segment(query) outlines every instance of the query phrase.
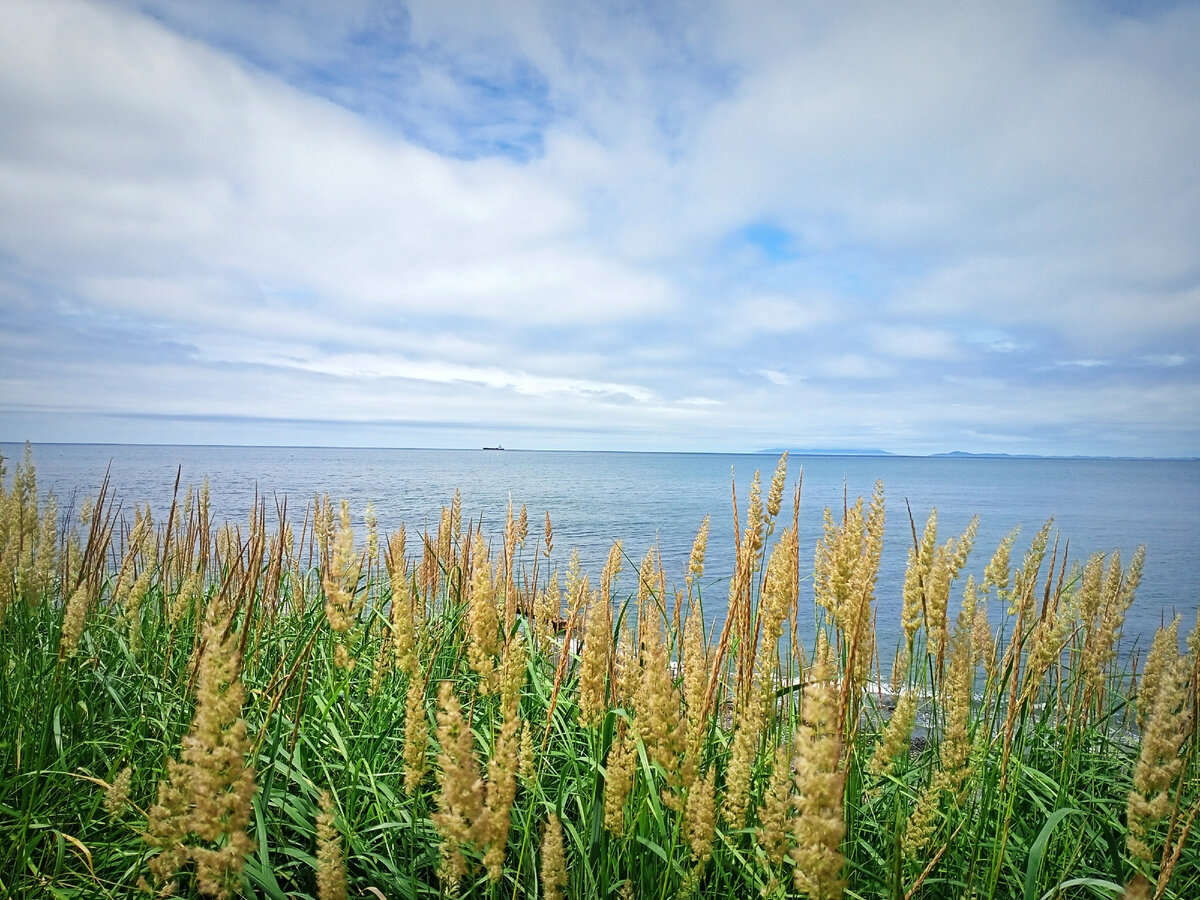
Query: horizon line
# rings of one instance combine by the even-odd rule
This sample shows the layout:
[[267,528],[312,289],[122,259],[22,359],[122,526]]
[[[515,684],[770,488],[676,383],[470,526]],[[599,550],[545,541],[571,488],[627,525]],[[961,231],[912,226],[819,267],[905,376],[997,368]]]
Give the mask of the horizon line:
[[[1200,461],[1200,455],[1184,456],[1014,453],[1002,451],[986,451],[978,452],[955,450],[924,453],[898,452],[875,449],[856,449],[786,448],[750,450],[642,450],[512,447],[499,452],[553,453],[619,453],[630,454],[744,456],[778,456],[785,452],[795,456],[847,458],[950,459],[1010,459],[1172,461],[1189,462]],[[422,451],[482,452],[496,449],[485,447],[349,445],[225,443],[176,443],[168,442],[58,441],[0,440],[0,444],[23,445],[101,447],[125,447],[247,449]]]

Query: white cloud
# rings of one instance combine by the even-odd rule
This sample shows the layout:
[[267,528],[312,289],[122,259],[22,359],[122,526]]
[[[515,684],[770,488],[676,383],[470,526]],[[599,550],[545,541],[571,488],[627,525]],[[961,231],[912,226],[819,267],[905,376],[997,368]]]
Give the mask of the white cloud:
[[[497,421],[608,432],[612,445],[767,446],[803,428],[806,443],[940,449],[960,435],[1063,442],[1063,452],[1088,452],[1087,440],[1116,441],[1135,395],[1151,396],[1136,418],[1172,452],[1200,443],[1194,348],[1200,339],[1200,169],[1199,9],[1186,3],[1132,16],[1064,4],[814,7],[783,2],[670,4],[623,10],[542,2],[294,5],[285,10],[242,2],[8,0],[0,9],[0,391],[0,427],[8,409],[446,422]],[[778,237],[778,247],[746,238],[754,226]]]
[[772,384],[783,387],[787,387],[792,385],[792,379],[786,374],[780,371],[771,369],[759,370],[759,374]]

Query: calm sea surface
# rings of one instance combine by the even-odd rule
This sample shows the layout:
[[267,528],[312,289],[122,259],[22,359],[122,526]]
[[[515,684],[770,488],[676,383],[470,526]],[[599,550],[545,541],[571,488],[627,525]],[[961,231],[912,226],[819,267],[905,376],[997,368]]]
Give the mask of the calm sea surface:
[[[712,516],[704,591],[707,618],[723,618],[733,555],[731,472],[735,475],[741,512],[755,469],[768,484],[778,457],[763,455],[91,445],[34,445],[39,490],[53,489],[62,506],[95,492],[110,464],[114,492],[127,505],[148,500],[161,522],[169,505],[177,467],[182,467],[182,486],[208,480],[217,517],[244,520],[255,497],[288,497],[297,529],[314,491],[349,499],[359,527],[366,502],[373,499],[381,529],[436,527],[441,506],[449,503],[456,487],[462,491],[464,517],[482,518],[485,532],[501,533],[508,503],[528,505],[532,529],[526,555],[529,563],[547,511],[554,526],[555,557],[561,561],[574,546],[595,580],[613,540],[620,538],[629,557],[622,583],[631,590],[637,561],[657,542],[670,580],[681,586],[692,541],[704,515]],[[1147,545],[1145,574],[1126,627],[1126,653],[1137,641],[1142,647],[1162,620],[1183,612],[1185,633],[1195,625],[1200,586],[1200,461],[1179,461],[795,456],[789,458],[789,498],[803,467],[800,519],[803,572],[821,534],[823,509],[828,505],[840,516],[844,488],[851,499],[870,496],[876,480],[884,482],[888,526],[877,594],[881,644],[896,633],[907,550],[912,541],[906,499],[920,532],[931,509],[938,509],[940,540],[961,532],[976,513],[980,520],[976,548],[965,571],[980,576],[997,543],[1014,527],[1022,530],[1013,554],[1016,565],[1038,528],[1051,516],[1073,559],[1085,560],[1092,552],[1119,550],[1126,562],[1139,544]],[[24,450],[21,444],[0,444],[9,472]],[[790,501],[779,518],[790,521]]]

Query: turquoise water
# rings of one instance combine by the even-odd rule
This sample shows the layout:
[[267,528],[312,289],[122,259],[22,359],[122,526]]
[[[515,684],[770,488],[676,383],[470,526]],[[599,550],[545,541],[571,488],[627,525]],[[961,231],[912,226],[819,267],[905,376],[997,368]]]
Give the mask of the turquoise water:
[[[750,455],[450,450],[404,450],[97,445],[34,445],[40,490],[54,489],[62,506],[95,490],[111,464],[113,489],[126,505],[146,500],[164,518],[179,466],[184,486],[210,478],[213,507],[219,516],[244,520],[255,497],[288,498],[298,526],[305,504],[316,491],[350,499],[358,523],[368,498],[374,502],[381,529],[436,527],[439,510],[461,488],[465,517],[482,518],[485,531],[501,532],[508,503],[529,505],[531,539],[525,553],[530,562],[547,510],[554,525],[556,559],[578,547],[586,569],[596,577],[613,540],[621,538],[629,558],[623,584],[633,586],[633,570],[649,547],[659,545],[670,580],[681,586],[694,534],[706,514],[712,517],[704,587],[705,611],[710,620],[723,617],[733,556],[731,473],[735,475],[740,509],[745,513],[746,495],[755,470],[761,470],[765,488],[777,463],[776,455]],[[1073,560],[1119,548],[1126,562],[1139,543],[1147,546],[1145,575],[1126,628],[1126,652],[1138,641],[1143,647],[1163,619],[1182,612],[1185,632],[1195,624],[1200,587],[1200,461],[793,456],[789,461],[788,499],[803,467],[800,531],[803,571],[810,568],[826,505],[840,515],[845,489],[851,502],[859,495],[869,498],[877,479],[883,481],[887,503],[887,530],[877,594],[881,643],[895,633],[907,550],[912,541],[906,499],[920,533],[931,508],[938,508],[941,539],[961,532],[975,513],[980,517],[978,540],[966,571],[979,577],[998,541],[1016,526],[1021,528],[1014,563],[1039,527],[1052,516]],[[20,445],[0,444],[9,465],[24,452]],[[790,499],[780,518],[790,520]]]

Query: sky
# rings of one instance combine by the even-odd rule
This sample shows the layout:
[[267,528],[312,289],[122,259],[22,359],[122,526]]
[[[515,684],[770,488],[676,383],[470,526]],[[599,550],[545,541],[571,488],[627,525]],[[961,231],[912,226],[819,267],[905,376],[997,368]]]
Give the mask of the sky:
[[1200,456],[1200,3],[1157,2],[852,3],[502,0],[493,1],[7,0],[0,4],[0,440],[721,451],[785,448],[1158,456]]

